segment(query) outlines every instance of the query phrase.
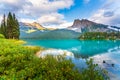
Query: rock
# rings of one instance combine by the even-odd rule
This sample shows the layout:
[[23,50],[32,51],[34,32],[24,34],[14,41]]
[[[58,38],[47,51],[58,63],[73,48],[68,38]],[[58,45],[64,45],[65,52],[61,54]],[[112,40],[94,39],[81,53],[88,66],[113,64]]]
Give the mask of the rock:
[[114,66],[113,62],[112,64],[111,64],[113,68]]
[[104,63],[106,63],[104,59],[103,62]]

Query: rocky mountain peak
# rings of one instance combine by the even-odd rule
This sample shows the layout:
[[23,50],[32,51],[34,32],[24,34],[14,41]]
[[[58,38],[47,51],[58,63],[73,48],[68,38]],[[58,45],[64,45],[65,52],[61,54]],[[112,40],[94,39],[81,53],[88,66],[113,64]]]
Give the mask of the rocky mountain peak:
[[72,26],[67,29],[78,31],[76,32],[82,32],[80,33],[85,32],[107,32],[108,30],[108,32],[112,30],[108,29],[108,25],[100,24],[86,19],[80,19],[82,20],[76,19],[75,19]]
[[81,28],[91,26],[97,24],[94,22],[90,21],[86,19],[78,20],[80,19],[75,19],[73,25],[71,27]]
[[34,23],[24,23],[24,25],[33,27],[41,30],[45,29],[43,26],[36,22],[32,22]]

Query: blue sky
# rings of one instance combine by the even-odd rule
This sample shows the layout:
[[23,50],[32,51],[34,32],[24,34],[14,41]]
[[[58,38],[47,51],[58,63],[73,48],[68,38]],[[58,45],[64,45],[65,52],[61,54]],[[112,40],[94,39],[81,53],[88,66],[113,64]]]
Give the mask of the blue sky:
[[62,28],[70,26],[73,24],[74,19],[88,19],[95,22],[100,23],[111,25],[115,25],[120,26],[120,4],[119,6],[120,0],[0,0],[0,20],[2,20],[2,17],[4,13],[6,14],[10,11],[16,13],[16,15],[19,21],[22,22],[37,22],[46,27],[53,27]]
[[68,9],[59,10],[59,12],[65,16],[65,20],[66,19],[70,21],[73,21],[75,19],[81,19],[86,18],[86,19],[90,17],[93,13],[101,7],[104,2],[100,0],[87,0],[89,2],[86,2],[86,0],[78,0],[74,0],[74,5],[70,7],[72,8]]

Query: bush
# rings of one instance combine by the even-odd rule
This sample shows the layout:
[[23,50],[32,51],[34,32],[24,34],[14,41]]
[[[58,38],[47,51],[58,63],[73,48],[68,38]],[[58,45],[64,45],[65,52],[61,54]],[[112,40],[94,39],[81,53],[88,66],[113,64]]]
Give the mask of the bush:
[[[1,39],[0,41],[0,45],[3,45],[1,46],[0,47],[0,80],[104,80],[104,76],[101,74],[99,74],[99,70],[95,70],[96,66],[91,62],[93,61],[88,62],[88,69],[83,70],[83,72],[79,72],[76,68],[75,70],[74,64],[70,61],[72,60],[67,60],[63,57],[61,56],[57,56],[57,58],[55,58],[52,56],[48,56],[44,58],[39,58],[33,53],[36,53],[38,51],[43,49],[44,48],[36,47],[25,47],[19,44],[14,44],[18,42],[19,41],[8,40]],[[94,77],[96,78],[93,78]]]
[[105,72],[105,70],[100,68],[98,65],[93,63],[93,59],[89,59],[91,60],[87,60],[87,62],[86,62],[88,66],[89,67],[82,72],[84,77],[84,80],[109,80],[109,77],[106,75],[108,74],[106,70]]

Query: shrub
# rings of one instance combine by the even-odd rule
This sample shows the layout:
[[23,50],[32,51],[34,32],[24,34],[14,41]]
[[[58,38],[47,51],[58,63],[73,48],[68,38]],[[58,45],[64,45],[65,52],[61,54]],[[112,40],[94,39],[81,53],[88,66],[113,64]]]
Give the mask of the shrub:
[[[63,57],[61,56],[57,56],[57,58],[55,58],[52,56],[48,56],[44,58],[39,58],[33,53],[35,53],[39,50],[41,50],[44,48],[36,47],[25,47],[21,45],[14,40],[14,43],[13,40],[9,40],[1,39],[0,41],[0,45],[3,45],[1,46],[0,47],[0,80],[104,80],[104,76],[100,74],[99,75],[99,70],[95,70],[96,66],[91,62],[93,61],[88,62],[88,68],[84,70],[82,71],[84,72],[79,72],[76,68],[75,70],[74,64],[70,61],[72,60],[67,60]],[[96,78],[93,78],[94,77]]]

